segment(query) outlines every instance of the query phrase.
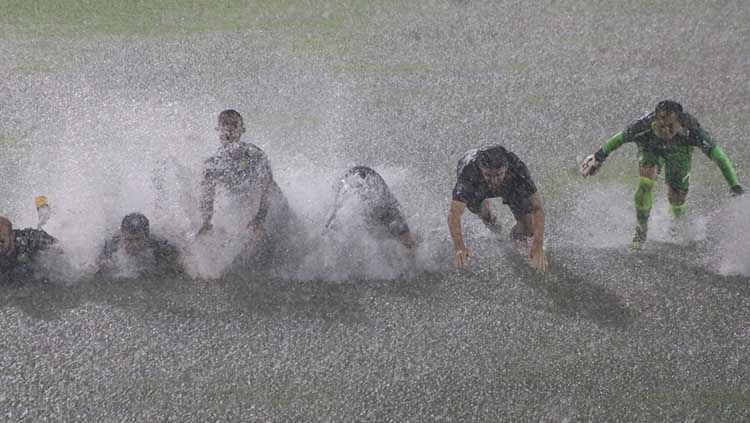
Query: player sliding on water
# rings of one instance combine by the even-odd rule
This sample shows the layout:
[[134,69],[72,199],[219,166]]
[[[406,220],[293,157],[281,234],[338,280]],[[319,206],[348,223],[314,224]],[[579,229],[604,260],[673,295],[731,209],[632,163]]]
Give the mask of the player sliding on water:
[[97,260],[99,275],[127,276],[129,272],[136,276],[162,276],[166,274],[178,274],[183,272],[179,259],[178,249],[165,239],[152,235],[149,221],[145,215],[135,212],[127,215],[122,219],[119,231],[106,241]]
[[[234,206],[245,214],[246,220],[236,229],[239,233],[244,230],[252,231],[261,245],[261,253],[255,258],[264,263],[276,258],[275,255],[286,255],[293,223],[295,218],[284,195],[274,179],[267,155],[258,147],[251,143],[242,141],[241,137],[245,130],[242,116],[236,110],[223,110],[219,115],[217,129],[221,145],[215,155],[206,160],[204,165],[200,209],[203,222],[198,234],[206,233],[211,230],[214,211],[214,204],[218,187],[223,188],[234,201]],[[255,211],[251,206],[255,197],[259,199]]]
[[699,147],[720,169],[733,195],[740,195],[744,192],[738,181],[731,163],[721,148],[715,144],[711,137],[700,125],[696,119],[684,111],[679,103],[665,99],[657,104],[655,111],[647,114],[628,126],[625,131],[617,133],[593,154],[589,156],[581,163],[580,170],[584,177],[595,174],[609,155],[624,143],[633,142],[637,144],[640,170],[640,179],[635,195],[635,203],[637,224],[631,245],[632,249],[639,249],[646,240],[648,229],[647,225],[653,201],[653,190],[657,174],[664,168],[665,172],[665,179],[668,189],[668,199],[673,217],[678,220],[685,214],[693,147]]
[[29,228],[21,230],[13,229],[13,225],[8,218],[0,216],[0,283],[2,282],[31,279],[35,273],[39,257],[42,252],[52,249],[58,241],[43,230]]
[[401,244],[410,249],[416,247],[416,241],[407,224],[398,201],[381,176],[371,168],[364,166],[355,166],[345,172],[337,185],[334,209],[326,224],[326,228],[332,228],[337,226],[340,211],[347,206],[355,206],[361,214],[368,231],[376,238],[390,238],[398,240]]
[[448,218],[448,224],[454,247],[454,262],[459,267],[466,266],[471,252],[465,247],[461,226],[461,218],[465,208],[478,215],[484,224],[492,231],[498,233],[500,229],[495,216],[491,210],[488,199],[502,196],[504,204],[508,205],[517,221],[509,234],[516,248],[531,243],[530,258],[536,267],[547,270],[547,261],[543,248],[544,226],[544,214],[540,195],[525,164],[514,154],[499,146],[469,150],[458,163],[457,172],[457,182],[454,188]]

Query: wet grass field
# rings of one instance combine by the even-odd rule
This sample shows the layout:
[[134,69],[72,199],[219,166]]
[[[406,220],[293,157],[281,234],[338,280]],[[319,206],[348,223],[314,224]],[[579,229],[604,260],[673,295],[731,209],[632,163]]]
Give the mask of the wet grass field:
[[[667,219],[663,180],[658,182],[653,221],[654,240],[638,255],[626,251],[633,224],[632,195],[637,175],[634,146],[623,146],[592,181],[576,176],[577,162],[663,97],[678,99],[709,129],[734,163],[742,184],[748,186],[750,115],[750,7],[743,2],[610,1],[478,2],[469,1],[379,2],[211,2],[174,0],[166,2],[0,2],[0,107],[0,211],[22,227],[34,224],[33,196],[44,192],[61,211],[50,227],[80,261],[126,211],[144,208],[156,227],[185,231],[189,218],[157,215],[148,183],[153,164],[170,155],[194,173],[215,146],[214,118],[221,109],[235,106],[248,120],[247,138],[268,152],[278,182],[308,227],[320,226],[329,183],[353,161],[379,169],[402,203],[411,225],[424,239],[421,270],[396,278],[327,276],[324,268],[311,277],[290,278],[271,273],[232,274],[219,278],[102,280],[84,276],[73,284],[1,284],[0,293],[0,421],[42,421],[545,421],[706,421],[750,421],[750,279],[745,198],[732,200],[717,168],[696,151],[691,179],[691,231],[705,233],[687,242],[665,242]],[[477,254],[469,270],[452,270],[445,217],[456,161],[469,147],[502,143],[527,162],[545,200],[550,273],[538,274],[468,215],[464,219],[469,247]],[[728,260],[737,272],[721,271]],[[501,210],[504,225],[511,215]]]
[[[438,273],[396,281],[303,282],[241,276],[214,281],[174,280],[91,281],[72,288],[35,285],[2,289],[3,408],[9,421],[79,420],[138,421],[353,421],[678,421],[691,420],[742,421],[747,418],[750,398],[747,387],[748,299],[750,292],[746,277],[720,277],[670,257],[629,256],[617,251],[572,251],[553,255],[553,271],[542,277],[512,255],[482,261],[471,271]],[[590,269],[592,259],[607,269]]]

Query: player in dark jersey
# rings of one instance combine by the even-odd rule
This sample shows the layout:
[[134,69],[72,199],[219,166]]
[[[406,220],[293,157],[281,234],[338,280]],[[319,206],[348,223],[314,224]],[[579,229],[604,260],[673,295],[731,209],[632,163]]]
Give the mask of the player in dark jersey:
[[43,230],[32,229],[14,230],[11,221],[4,217],[0,216],[0,281],[4,282],[28,278],[33,275],[35,266],[41,252],[49,250],[58,241]]
[[504,204],[508,205],[516,220],[510,235],[515,245],[530,243],[530,258],[535,266],[543,270],[547,268],[547,260],[543,249],[544,227],[544,215],[540,195],[525,164],[513,153],[500,146],[469,150],[460,160],[457,167],[457,181],[453,191],[452,200],[448,217],[448,224],[454,247],[454,261],[457,266],[462,267],[466,264],[470,254],[464,243],[460,220],[465,208],[479,216],[485,225],[495,232],[499,232],[499,225],[487,199],[501,197]]
[[105,242],[97,262],[100,274],[137,276],[148,275],[158,275],[182,273],[182,267],[179,261],[179,254],[177,249],[167,241],[151,234],[149,221],[142,213],[131,213],[123,218],[118,232]]
[[637,145],[640,170],[640,179],[635,195],[635,202],[637,225],[631,247],[638,250],[646,240],[648,221],[653,202],[653,190],[657,175],[663,168],[668,189],[668,200],[672,214],[677,220],[686,213],[686,199],[688,192],[693,148],[697,147],[718,166],[730,188],[732,195],[741,195],[744,191],[738,181],[734,168],[724,152],[712,139],[708,132],[704,130],[694,117],[683,111],[682,105],[669,99],[657,103],[655,111],[647,114],[628,126],[625,131],[616,134],[581,163],[581,173],[584,177],[595,174],[604,162],[608,155],[625,143],[633,142]]
[[285,197],[273,177],[268,157],[260,148],[250,143],[241,141],[241,137],[245,130],[242,117],[236,110],[223,110],[219,115],[217,128],[221,145],[216,155],[206,160],[204,167],[200,208],[203,222],[199,233],[203,233],[211,229],[217,187],[223,187],[241,209],[248,208],[254,195],[257,197],[257,211],[248,210],[247,222],[242,225],[253,232],[261,243],[262,255],[269,259],[275,254],[282,254],[282,245],[288,241],[290,230],[294,216]]
[[326,229],[336,226],[338,215],[344,207],[349,206],[355,207],[361,213],[367,228],[376,238],[390,237],[396,239],[408,248],[414,248],[415,240],[407,224],[400,207],[399,203],[381,176],[371,168],[364,166],[356,166],[346,171],[337,184],[334,210],[326,224]]

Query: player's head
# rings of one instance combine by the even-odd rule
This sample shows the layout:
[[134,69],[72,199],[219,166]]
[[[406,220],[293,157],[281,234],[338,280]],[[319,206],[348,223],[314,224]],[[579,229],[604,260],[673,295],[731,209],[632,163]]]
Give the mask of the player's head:
[[673,139],[682,129],[685,116],[682,105],[680,103],[670,100],[663,100],[658,103],[655,110],[654,131],[659,138],[666,141]]
[[220,132],[219,136],[221,140],[225,142],[230,141],[237,141],[245,131],[245,129],[242,116],[236,110],[228,109],[221,112],[218,117],[216,130]]
[[663,100],[656,104],[655,112],[657,113],[661,112],[668,113],[674,113],[680,115],[684,113],[683,106],[679,103],[675,101],[671,100]]
[[483,150],[478,153],[477,162],[483,178],[490,186],[497,187],[501,186],[505,178],[507,171],[508,160],[506,155],[496,151],[491,152],[486,150]]
[[147,241],[150,235],[150,227],[148,219],[142,213],[131,213],[124,217],[121,223],[121,234],[126,252],[132,254],[137,253],[145,249]]
[[10,256],[15,250],[15,236],[13,230],[12,224],[10,220],[0,215],[0,256]]

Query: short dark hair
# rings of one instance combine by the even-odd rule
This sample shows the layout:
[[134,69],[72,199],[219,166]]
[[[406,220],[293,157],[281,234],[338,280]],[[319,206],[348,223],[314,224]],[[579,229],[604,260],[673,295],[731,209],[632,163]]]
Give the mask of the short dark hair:
[[487,169],[498,169],[507,166],[508,160],[507,156],[504,152],[498,151],[496,148],[494,151],[484,150],[480,150],[478,154],[477,161],[480,167]]
[[676,113],[680,118],[684,112],[681,104],[675,101],[671,100],[661,100],[656,106],[655,112]]
[[684,111],[683,106],[679,103],[675,101],[671,100],[662,100],[656,105],[655,113],[663,112],[667,114],[675,113],[679,122],[683,127],[694,128],[699,127],[697,120]]
[[218,119],[219,123],[223,123],[227,121],[235,121],[240,123],[240,125],[243,125],[243,119],[240,113],[233,109],[228,109],[223,111],[219,114]]
[[7,228],[12,231],[13,227],[12,223],[9,219],[5,217],[0,215],[0,225],[4,225],[9,227]]
[[145,215],[136,212],[126,215],[123,219],[121,225],[121,231],[128,234],[135,235],[144,235],[148,236],[150,232],[150,227],[149,222]]

